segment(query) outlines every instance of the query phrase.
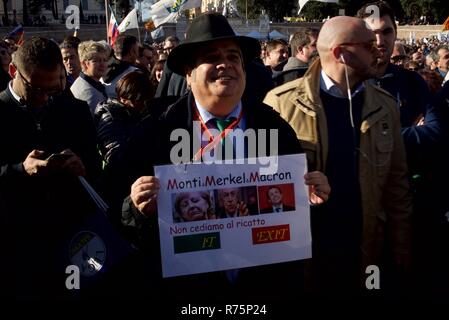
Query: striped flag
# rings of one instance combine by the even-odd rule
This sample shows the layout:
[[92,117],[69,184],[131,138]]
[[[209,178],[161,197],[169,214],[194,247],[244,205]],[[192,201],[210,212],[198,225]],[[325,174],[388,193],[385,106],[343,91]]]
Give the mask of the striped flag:
[[10,37],[15,39],[17,45],[19,46],[23,43],[24,39],[24,31],[23,26],[19,24],[16,28],[14,28],[11,32],[7,34],[7,37]]
[[110,18],[110,19],[108,27],[108,37],[110,40],[111,45],[114,46],[115,41],[119,34],[118,27],[118,25],[112,9],[111,7],[110,9],[110,13],[111,11]]

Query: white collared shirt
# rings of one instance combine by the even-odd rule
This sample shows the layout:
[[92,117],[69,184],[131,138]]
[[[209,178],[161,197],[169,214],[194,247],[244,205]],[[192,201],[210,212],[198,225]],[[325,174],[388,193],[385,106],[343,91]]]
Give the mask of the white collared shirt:
[[14,99],[21,104],[22,104],[21,100],[22,100],[20,96],[13,90],[13,86],[12,85],[13,81],[11,80],[8,85],[10,91]]
[[[324,71],[325,70],[321,70],[320,79],[320,89],[327,93],[328,94],[338,98],[347,98],[347,96],[341,92],[341,91],[331,78],[328,77]],[[365,89],[365,86],[363,82],[351,93],[351,97],[353,97]]]
[[[206,125],[208,129],[213,129],[217,130],[216,124],[213,120],[218,118],[209,112],[195,99],[196,107],[201,118]],[[237,143],[237,140],[241,142],[245,139],[239,139],[233,138],[233,148],[236,155],[246,155],[244,143]],[[238,119],[242,111],[242,103],[243,102],[239,101],[231,113],[227,115],[224,119],[228,119],[232,117]],[[244,114],[234,128],[235,129],[241,129],[243,132],[246,128],[246,122]],[[201,140],[201,131],[200,133],[200,142]],[[204,147],[204,142],[202,142],[202,146]]]
[[[215,124],[211,124],[210,121],[217,118],[217,117],[212,114],[209,112],[195,99],[195,103],[198,111],[202,119],[209,129],[210,128],[216,128]],[[238,103],[230,114],[226,116],[223,120],[233,117],[237,119],[239,116],[242,110],[242,103],[240,100]],[[245,130],[245,120],[243,116],[240,121],[235,127],[240,129]]]

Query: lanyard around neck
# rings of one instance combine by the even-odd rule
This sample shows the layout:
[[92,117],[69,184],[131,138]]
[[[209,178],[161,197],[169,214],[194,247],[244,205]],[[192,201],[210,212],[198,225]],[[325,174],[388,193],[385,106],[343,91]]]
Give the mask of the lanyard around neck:
[[228,126],[218,135],[215,137],[211,134],[204,121],[198,111],[193,101],[193,109],[195,110],[196,116],[199,120],[204,131],[209,137],[209,144],[204,147],[205,148],[201,147],[197,152],[193,158],[194,161],[198,161],[202,158],[203,154],[213,148],[225,138],[240,121],[243,115],[243,109],[241,110],[239,115],[237,119],[235,120]]

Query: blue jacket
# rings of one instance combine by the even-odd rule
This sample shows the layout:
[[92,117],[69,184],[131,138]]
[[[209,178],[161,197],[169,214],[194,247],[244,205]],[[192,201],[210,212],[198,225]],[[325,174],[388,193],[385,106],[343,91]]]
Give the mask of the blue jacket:
[[[376,80],[378,85],[396,98],[399,110],[403,136],[406,149],[408,163],[411,174],[416,174],[423,170],[425,159],[431,155],[439,152],[439,150],[447,145],[447,126],[444,113],[439,103],[433,100],[427,85],[425,81],[415,72],[390,64],[388,67],[384,76]],[[422,115],[424,118],[424,125],[417,126],[416,123]]]

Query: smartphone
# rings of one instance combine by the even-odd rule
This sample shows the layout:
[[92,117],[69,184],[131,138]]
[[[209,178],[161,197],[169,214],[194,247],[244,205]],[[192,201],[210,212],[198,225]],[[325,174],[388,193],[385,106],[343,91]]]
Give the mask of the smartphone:
[[54,153],[53,153],[45,160],[50,161],[57,161],[62,162],[68,160],[71,156],[72,158],[72,154]]

